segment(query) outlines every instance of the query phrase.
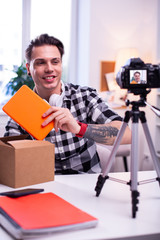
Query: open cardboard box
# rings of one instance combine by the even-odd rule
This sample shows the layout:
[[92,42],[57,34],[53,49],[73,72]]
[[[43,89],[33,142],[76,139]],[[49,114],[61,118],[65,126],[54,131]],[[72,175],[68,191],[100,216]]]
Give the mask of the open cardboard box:
[[24,136],[6,137],[0,139],[0,184],[2,184],[15,188],[46,182],[54,180],[54,163],[55,159],[54,148],[54,144],[47,141],[31,140],[27,140],[25,134]]

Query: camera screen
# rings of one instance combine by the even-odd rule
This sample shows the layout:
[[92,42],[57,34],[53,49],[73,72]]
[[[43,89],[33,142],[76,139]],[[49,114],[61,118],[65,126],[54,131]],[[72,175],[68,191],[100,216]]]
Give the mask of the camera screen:
[[130,70],[130,84],[147,84],[147,70]]

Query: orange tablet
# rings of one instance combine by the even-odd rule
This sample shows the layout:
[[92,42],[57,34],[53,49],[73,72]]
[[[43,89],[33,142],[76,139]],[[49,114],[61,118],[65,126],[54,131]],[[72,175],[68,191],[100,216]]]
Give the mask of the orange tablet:
[[54,123],[53,121],[47,125],[48,126],[42,127],[41,125],[45,118],[42,118],[42,114],[47,111],[50,107],[50,105],[44,100],[40,97],[27,86],[23,85],[8,102],[4,105],[2,109],[8,115],[22,127],[36,139],[39,140],[43,140],[53,128],[54,127]]

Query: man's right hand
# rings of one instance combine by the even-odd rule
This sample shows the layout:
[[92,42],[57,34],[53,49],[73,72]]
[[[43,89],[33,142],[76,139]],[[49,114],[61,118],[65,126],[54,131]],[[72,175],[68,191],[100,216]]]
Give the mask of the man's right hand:
[[66,108],[55,107],[53,106],[47,110],[42,116],[44,118],[46,118],[42,124],[42,127],[44,127],[51,122],[54,121],[55,132],[56,131],[57,133],[59,128],[60,129],[64,131],[69,132],[76,134],[78,134],[81,128],[77,122],[77,121],[73,116],[70,111]]

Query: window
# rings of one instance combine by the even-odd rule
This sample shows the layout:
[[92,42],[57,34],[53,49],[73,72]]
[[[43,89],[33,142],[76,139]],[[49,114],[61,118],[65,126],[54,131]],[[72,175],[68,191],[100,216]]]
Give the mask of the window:
[[22,36],[22,0],[4,0],[6,1],[1,0],[0,15],[0,27],[1,31],[0,44],[0,102],[3,106],[3,101],[4,103],[7,98],[7,96],[5,96],[5,90],[4,88],[7,82],[14,76],[13,69],[13,68],[21,63],[21,58]]
[[[66,81],[68,73],[69,45],[70,47],[70,33],[71,11],[72,0],[29,0],[0,0],[1,5],[0,10],[0,27],[1,31],[0,44],[0,109],[4,104],[8,100],[10,96],[5,95],[6,90],[5,87],[8,82],[11,78],[15,76],[13,71],[16,66],[20,66],[22,62],[24,54],[24,50],[27,42],[28,46],[28,41],[43,33],[47,33],[56,37],[60,39],[64,43],[65,53],[63,59],[63,74],[62,79]],[[23,26],[27,28],[22,34],[22,20],[23,22]],[[24,14],[22,19],[22,15],[23,11],[26,15]],[[31,4],[31,11],[30,8],[30,2]],[[23,33],[23,39],[21,38]],[[28,8],[26,12],[26,7]]]
[[32,39],[39,35],[43,33],[47,33],[59,39],[63,42],[65,50],[65,53],[63,59],[63,74],[62,78],[65,82],[67,77],[68,62],[69,56],[70,38],[71,6],[71,0],[32,0],[31,5],[31,39]]

